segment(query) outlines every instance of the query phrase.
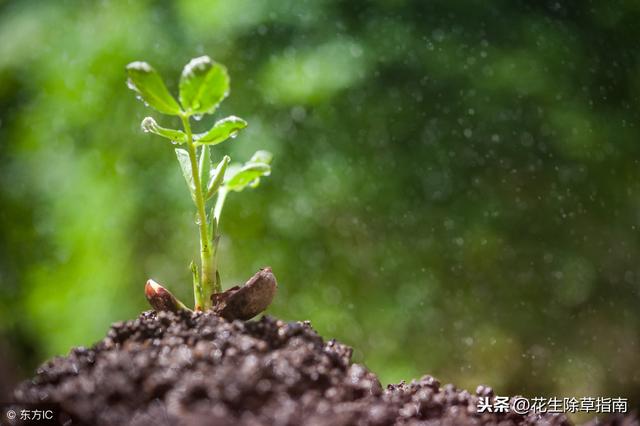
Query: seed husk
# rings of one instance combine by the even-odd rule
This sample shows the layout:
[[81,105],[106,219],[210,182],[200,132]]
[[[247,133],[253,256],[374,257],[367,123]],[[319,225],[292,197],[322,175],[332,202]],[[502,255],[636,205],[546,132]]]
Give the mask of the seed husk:
[[252,276],[243,286],[235,286],[223,292],[211,295],[212,305],[212,310],[217,314],[228,320],[247,320],[252,318],[266,309],[271,303],[275,295],[277,288],[277,284],[276,279],[270,267],[265,267]]
[[182,309],[188,310],[188,308],[181,302],[167,289],[150,278],[145,285],[145,295],[150,305],[157,311],[167,311],[176,312]]

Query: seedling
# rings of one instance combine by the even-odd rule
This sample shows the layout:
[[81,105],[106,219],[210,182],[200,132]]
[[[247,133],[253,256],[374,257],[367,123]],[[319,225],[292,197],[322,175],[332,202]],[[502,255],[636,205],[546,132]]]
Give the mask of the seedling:
[[[165,115],[180,117],[182,129],[162,128],[153,117],[145,117],[141,124],[142,130],[165,138],[175,145],[176,156],[196,209],[196,222],[199,231],[200,251],[200,267],[191,262],[195,310],[213,309],[225,317],[245,319],[255,315],[269,304],[275,292],[275,281],[269,267],[260,271],[242,287],[235,287],[223,293],[217,261],[221,213],[228,193],[257,187],[261,178],[270,174],[271,153],[259,150],[245,164],[232,164],[230,157],[226,155],[213,164],[210,148],[234,137],[247,126],[247,122],[239,117],[231,116],[218,120],[209,130],[202,133],[194,133],[191,126],[191,119],[198,121],[205,115],[214,113],[220,104],[229,95],[229,77],[224,66],[211,60],[207,55],[191,60],[183,69],[179,83],[179,102],[171,95],[159,74],[147,62],[132,62],[126,67],[128,76],[127,84],[146,105]],[[145,288],[147,298],[155,310],[170,310],[189,309],[166,289],[150,279]],[[229,306],[235,306],[231,314]]]

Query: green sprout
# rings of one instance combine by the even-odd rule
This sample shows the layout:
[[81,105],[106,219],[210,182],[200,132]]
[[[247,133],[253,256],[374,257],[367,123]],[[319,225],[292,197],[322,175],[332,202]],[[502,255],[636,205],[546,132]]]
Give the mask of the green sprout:
[[[197,121],[207,114],[213,114],[229,93],[229,76],[224,66],[211,60],[207,55],[192,59],[184,68],[179,81],[179,102],[171,95],[159,74],[146,62],[133,62],[126,66],[128,77],[127,84],[146,105],[163,114],[181,118],[182,130],[161,127],[153,117],[145,117],[141,124],[143,131],[161,136],[180,146],[174,150],[196,209],[200,243],[200,268],[191,263],[195,304],[195,310],[205,310],[212,307],[212,295],[223,292],[217,263],[220,219],[227,193],[257,187],[261,177],[270,175],[271,154],[266,151],[258,151],[245,164],[231,164],[230,156],[224,155],[214,166],[211,156],[210,148],[236,136],[248,123],[244,120],[233,115],[219,120],[208,130],[202,133],[193,133],[191,126],[191,118]],[[152,302],[153,307],[186,309],[186,307],[161,286],[150,280],[146,288],[147,298],[151,301],[150,295],[156,295],[157,302]]]

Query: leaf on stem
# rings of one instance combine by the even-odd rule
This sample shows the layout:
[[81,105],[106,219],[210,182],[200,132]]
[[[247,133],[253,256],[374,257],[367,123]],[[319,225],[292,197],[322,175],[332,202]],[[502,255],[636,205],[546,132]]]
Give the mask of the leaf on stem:
[[254,154],[249,161],[249,162],[258,163],[270,164],[272,160],[273,156],[271,152],[264,150],[259,150],[254,153]]
[[141,126],[142,130],[146,133],[152,133],[169,139],[173,142],[181,144],[186,143],[187,137],[185,133],[179,130],[164,128],[158,125],[156,121],[151,117],[147,117],[142,121]]
[[208,217],[208,224],[210,233],[209,237],[211,242],[214,255],[217,251],[217,244],[219,239],[217,226],[219,226],[215,218],[214,207],[210,208],[210,213]]
[[180,101],[183,107],[188,113],[199,115],[213,113],[219,104],[229,94],[229,77],[225,67],[213,61],[207,55],[192,59],[185,67],[182,72],[179,85]]
[[181,111],[180,107],[176,100],[171,96],[162,79],[155,69],[145,62],[138,61],[128,64],[126,68],[128,76],[127,84],[129,88],[138,93],[139,97],[147,104],[161,113],[172,115],[180,115]]
[[211,175],[211,179],[209,181],[207,186],[207,190],[206,199],[210,199],[218,190],[222,183],[224,179],[228,164],[229,164],[231,159],[228,155],[225,155],[221,161],[218,164]]
[[264,151],[259,151],[254,154],[250,160],[243,165],[233,165],[228,167],[225,184],[226,189],[238,192],[242,191],[247,187],[255,188],[259,183],[261,177],[270,175],[271,169],[270,164],[272,157],[271,153]]
[[196,201],[194,178],[192,172],[191,164],[188,152],[183,149],[175,149],[176,155],[182,171],[182,173],[189,188],[191,196],[194,202]]
[[247,121],[235,116],[230,116],[216,122],[210,130],[204,133],[194,135],[194,141],[196,144],[209,145],[216,145],[230,138],[235,138],[239,131],[247,127]]
[[[199,162],[199,173],[201,185],[204,185],[208,180],[211,173],[212,166],[210,154],[208,146],[204,146],[200,149]],[[207,187],[202,186],[202,191],[206,198],[207,191]]]
[[192,273],[193,289],[194,293],[195,305],[194,310],[202,310],[203,297],[201,284],[200,283],[198,268],[193,260],[190,264],[190,269]]

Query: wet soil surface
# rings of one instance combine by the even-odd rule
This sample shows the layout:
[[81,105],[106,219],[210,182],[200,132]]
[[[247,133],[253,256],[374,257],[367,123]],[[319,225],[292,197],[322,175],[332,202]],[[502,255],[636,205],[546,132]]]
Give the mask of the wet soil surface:
[[[182,312],[177,313],[148,311],[135,320],[114,324],[106,337],[91,348],[76,348],[66,357],[55,358],[40,367],[32,380],[23,383],[14,391],[17,402],[57,402],[74,420],[74,424],[101,425],[430,425],[461,425],[474,424],[524,425],[529,424],[570,425],[563,415],[524,415],[496,413],[476,414],[478,396],[492,395],[491,389],[480,385],[474,394],[440,383],[430,376],[405,384],[391,385],[384,389],[374,374],[361,365],[350,363],[352,349],[335,341],[326,342],[306,323],[287,323],[268,317],[253,322],[227,321],[213,314]],[[626,418],[608,424],[637,424],[635,419]]]

